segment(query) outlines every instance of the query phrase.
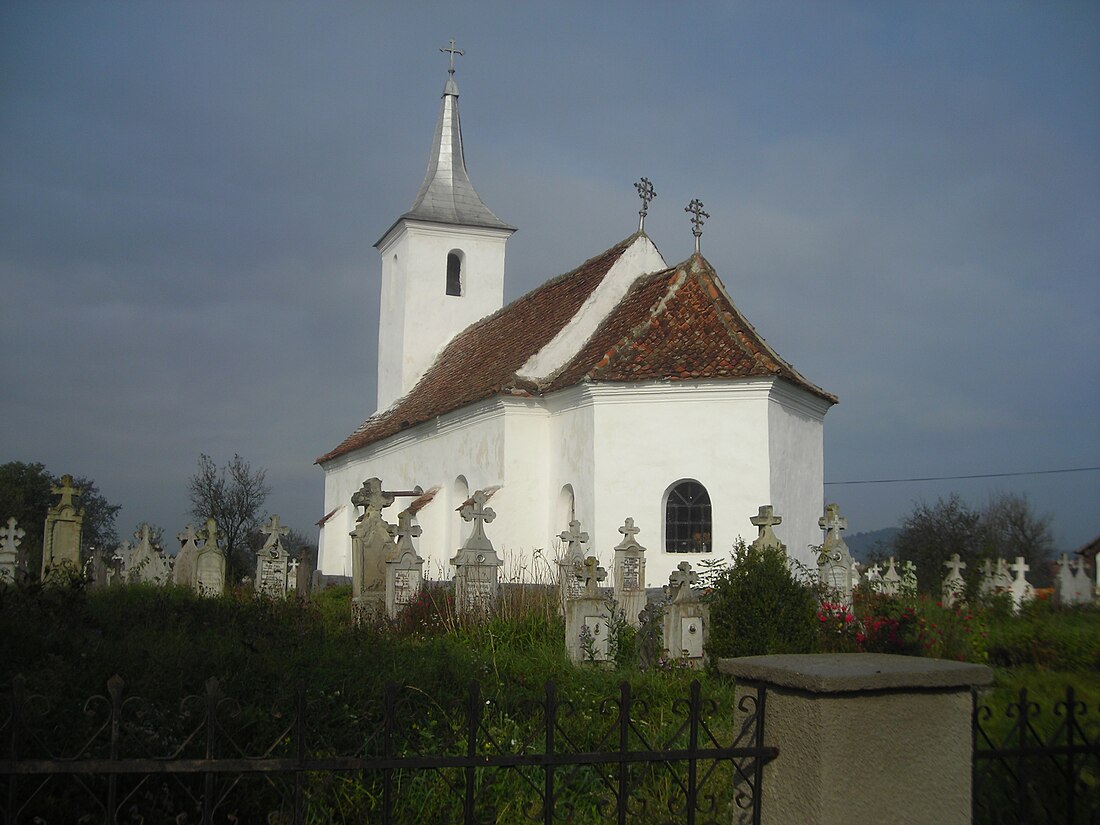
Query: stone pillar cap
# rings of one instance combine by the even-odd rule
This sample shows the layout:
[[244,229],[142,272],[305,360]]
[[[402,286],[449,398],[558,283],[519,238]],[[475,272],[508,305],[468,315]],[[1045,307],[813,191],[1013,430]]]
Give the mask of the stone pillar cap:
[[787,654],[756,656],[719,660],[717,669],[742,681],[766,684],[814,693],[838,693],[888,690],[964,688],[991,684],[993,680],[993,670],[983,665],[939,659],[883,654],[860,653],[834,654]]

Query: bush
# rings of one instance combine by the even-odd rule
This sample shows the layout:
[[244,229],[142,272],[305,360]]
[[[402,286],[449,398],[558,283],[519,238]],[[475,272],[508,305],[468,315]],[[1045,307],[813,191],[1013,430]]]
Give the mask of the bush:
[[1019,615],[1000,617],[990,622],[988,649],[989,663],[1003,667],[1032,666],[1045,669],[1065,671],[1100,671],[1100,610],[1093,606],[1059,607],[1046,602],[1034,601],[1025,606]]
[[784,553],[776,548],[755,548],[739,542],[734,551],[732,563],[712,577],[708,597],[711,624],[708,654],[712,666],[719,658],[782,653],[805,653],[814,651],[817,640],[816,621],[817,601],[811,586],[797,577]]

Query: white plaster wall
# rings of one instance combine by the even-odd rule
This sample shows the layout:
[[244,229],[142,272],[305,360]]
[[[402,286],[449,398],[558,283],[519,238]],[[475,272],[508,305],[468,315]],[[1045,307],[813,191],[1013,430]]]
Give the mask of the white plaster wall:
[[822,400],[784,382],[777,382],[772,392],[768,409],[768,438],[772,459],[771,492],[769,502],[784,520],[775,530],[776,534],[787,546],[789,555],[816,571],[816,557],[808,548],[822,543],[823,533],[818,527],[818,520],[823,513],[823,421],[828,405]]
[[[468,326],[502,307],[506,241],[512,230],[456,226],[405,220],[398,223],[378,244],[382,262],[382,278],[378,346],[377,410],[384,410],[413,387],[448,341]],[[462,271],[463,295],[454,297],[446,294],[447,255],[454,250],[460,250],[464,259]]]
[[[750,536],[748,519],[768,495],[769,472],[767,426],[768,381],[590,385],[585,390],[592,406],[592,485],[575,484],[578,514],[593,540],[593,548],[605,566],[609,566],[615,545],[623,538],[618,530],[628,515],[641,531],[636,538],[647,550],[647,586],[661,586],[680,562],[686,560],[697,566],[703,558],[727,557],[738,535]],[[712,501],[713,552],[702,554],[666,553],[664,549],[664,498],[669,486],[688,477],[705,485]]]
[[[727,558],[738,536],[750,542],[757,532],[749,521],[760,505],[771,503],[785,520],[776,533],[804,563],[812,559],[795,551],[821,539],[816,524],[821,512],[822,471],[822,419],[826,406],[812,397],[773,378],[753,381],[581,385],[542,399],[493,399],[425,424],[327,464],[325,511],[343,507],[322,529],[319,565],[327,575],[350,572],[350,534],[357,514],[349,499],[367,477],[379,476],[388,490],[440,487],[440,493],[417,515],[424,532],[418,543],[432,577],[439,577],[470,528],[455,517],[454,479],[464,475],[471,491],[501,485],[489,504],[498,515],[486,531],[506,562],[505,573],[517,571],[539,549],[552,556],[556,536],[567,527],[558,516],[560,491],[567,483],[574,491],[576,515],[592,538],[590,549],[610,570],[614,546],[622,539],[618,529],[629,515],[641,530],[636,539],[647,548],[647,586],[661,586],[682,560],[697,566],[705,558]],[[671,484],[691,477],[706,486],[712,502],[713,551],[704,555],[664,552],[664,499]],[[385,513],[392,523],[407,499]]]

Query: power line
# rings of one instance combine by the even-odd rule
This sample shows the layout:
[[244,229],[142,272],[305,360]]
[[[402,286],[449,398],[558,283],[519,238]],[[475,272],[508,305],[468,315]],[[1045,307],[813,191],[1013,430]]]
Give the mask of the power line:
[[932,477],[897,478],[861,480],[835,481],[825,481],[824,485],[886,484],[891,483],[936,481],[951,480],[982,479],[1039,475],[1100,471],[1100,466],[1089,467],[1069,468],[1032,471],[963,475]]

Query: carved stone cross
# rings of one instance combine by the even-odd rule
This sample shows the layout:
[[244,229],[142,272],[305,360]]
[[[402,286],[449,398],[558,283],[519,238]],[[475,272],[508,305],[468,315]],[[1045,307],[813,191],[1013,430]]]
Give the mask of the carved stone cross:
[[204,548],[213,548],[217,547],[218,537],[218,529],[214,518],[208,518],[202,533],[204,540]]
[[413,515],[409,510],[404,510],[398,514],[398,524],[388,526],[391,537],[395,538],[399,545],[404,545],[410,542],[412,538],[418,538],[422,533],[422,528],[418,525],[412,523]]
[[17,520],[13,517],[9,517],[6,527],[0,528],[0,546],[8,547],[12,550],[16,550],[20,544],[25,531],[17,526]]
[[58,503],[57,507],[74,507],[73,497],[81,494],[83,490],[73,486],[73,476],[66,474],[60,478],[60,486],[51,487],[51,492],[62,497]]
[[364,508],[364,513],[357,518],[357,522],[361,522],[369,515],[376,515],[380,517],[383,509],[391,505],[395,499],[394,494],[382,490],[382,481],[375,476],[363,482],[361,489],[352,495],[351,501],[354,506]]
[[195,543],[197,536],[196,531],[193,525],[189,523],[183,531],[177,535],[177,540],[183,543]]
[[753,545],[760,546],[781,544],[771,528],[782,523],[782,517],[775,515],[772,505],[761,505],[758,509],[758,515],[750,518],[750,523],[758,528],[758,536]]
[[580,548],[580,544],[589,542],[590,538],[588,532],[581,532],[581,523],[575,519],[569,522],[569,529],[559,534],[559,538],[567,544],[566,557],[570,558],[581,553]]
[[270,518],[269,522],[261,527],[261,532],[269,536],[265,543],[265,547],[273,547],[281,545],[281,537],[288,534],[290,532],[289,528],[281,525],[278,514],[273,514]]
[[464,51],[460,50],[456,48],[456,41],[452,38],[449,43],[449,47],[441,47],[440,51],[444,53],[449,53],[450,57],[450,61],[449,74],[453,75],[455,71],[454,59],[456,55],[460,56],[464,56]]
[[690,562],[683,561],[678,564],[677,570],[671,573],[669,579],[670,586],[676,589],[677,593],[681,592],[684,586],[691,587],[699,580],[699,574],[692,569]]
[[132,536],[137,539],[139,544],[151,547],[152,529],[148,523],[142,522]]
[[288,564],[288,579],[296,579],[298,569],[300,565],[299,559],[291,558]]
[[877,562],[870,567],[867,574],[868,581],[881,580],[882,568]]
[[576,571],[577,578],[583,580],[587,597],[598,597],[598,591],[599,583],[606,579],[607,575],[606,569],[598,565],[598,559],[594,556],[589,556]]
[[649,203],[653,201],[657,194],[650,180],[646,177],[642,177],[639,182],[635,183],[634,185],[642,202],[642,207],[639,213],[639,232],[643,232],[645,217],[647,216]]
[[623,535],[625,540],[634,540],[634,538],[641,530],[635,526],[634,518],[628,517],[624,520],[624,525],[617,530]]
[[1024,574],[1030,571],[1030,567],[1026,562],[1025,557],[1021,555],[1022,556],[1017,556],[1015,562],[1008,567],[1016,574],[1017,581],[1024,578]]
[[482,539],[486,538],[483,524],[492,522],[496,515],[492,508],[484,506],[489,498],[483,490],[477,490],[463,506],[460,511],[461,517],[466,521],[474,521],[474,536]]
[[841,516],[839,505],[834,503],[826,506],[824,515],[819,520],[819,528],[828,531],[826,538],[827,543],[830,539],[836,541],[840,541],[840,531],[848,528],[847,519]]
[[966,563],[961,561],[961,559],[958,553],[954,553],[948,561],[943,564],[949,571],[948,578],[961,578],[961,570],[967,567]]
[[692,231],[695,241],[695,253],[699,255],[700,249],[700,239],[701,238],[703,222],[711,216],[703,210],[703,204],[698,198],[694,198],[689,204],[684,211],[692,214],[691,222],[692,224]]

